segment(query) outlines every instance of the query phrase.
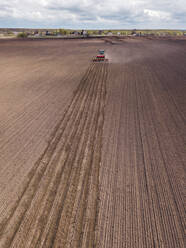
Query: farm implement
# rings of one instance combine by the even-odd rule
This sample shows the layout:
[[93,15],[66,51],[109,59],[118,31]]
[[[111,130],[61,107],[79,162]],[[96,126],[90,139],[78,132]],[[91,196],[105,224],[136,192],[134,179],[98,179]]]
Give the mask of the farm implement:
[[99,50],[99,54],[95,57],[93,59],[94,62],[108,62],[108,59],[105,58],[105,51],[103,50]]

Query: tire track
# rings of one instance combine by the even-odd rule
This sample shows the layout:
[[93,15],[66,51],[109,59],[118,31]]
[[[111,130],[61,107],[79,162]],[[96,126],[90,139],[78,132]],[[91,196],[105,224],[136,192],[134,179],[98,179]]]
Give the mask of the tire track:
[[[54,131],[48,146],[34,167],[30,172],[27,179],[22,186],[19,196],[15,204],[6,216],[1,224],[0,246],[4,248],[9,247],[59,247],[62,239],[64,247],[74,241],[73,247],[79,247],[77,244],[82,242],[82,232],[85,227],[88,234],[84,239],[85,243],[93,247],[96,222],[98,207],[98,189],[99,169],[101,154],[101,141],[104,116],[103,118],[104,104],[106,95],[105,91],[106,85],[107,69],[108,65],[104,63],[95,65],[93,62],[74,93],[74,96],[65,113],[63,118]],[[74,235],[68,240],[68,233],[72,228]],[[72,227],[72,221],[75,217],[77,229]],[[83,207],[80,214],[77,214],[77,209],[81,204]],[[78,243],[76,243],[76,237],[78,237]],[[66,222],[63,221],[66,215]],[[60,235],[64,230],[64,235]],[[79,194],[80,190],[83,194]],[[71,212],[68,208],[71,207]]]
[[[78,87],[79,91],[77,90],[77,95],[75,92],[75,95],[65,113],[63,118],[59,124],[56,127],[52,135],[51,134],[51,139],[48,146],[33,168],[31,170],[29,173],[27,178],[19,191],[20,193],[18,197],[18,199],[15,204],[10,211],[10,214],[7,214],[5,221],[2,221],[1,225],[0,234],[3,229],[5,229],[5,226],[14,213],[22,199],[28,187],[33,188],[31,187],[35,186],[32,193],[34,196],[34,193],[37,189],[38,184],[39,186],[39,180],[41,177],[41,175],[47,167],[52,157],[53,153],[57,146],[60,140],[64,130],[64,127],[68,121],[69,117],[71,116],[68,116],[67,112],[72,112],[76,110],[74,107],[76,106],[76,102],[79,96],[80,96],[81,90],[85,87],[83,82],[88,78],[88,75],[92,69],[90,66],[85,76],[82,80]],[[39,178],[36,177],[40,174]],[[6,220],[6,224],[4,223]]]
[[[71,151],[71,156],[67,158],[67,159],[65,162],[66,165],[70,165],[70,170],[68,167],[67,176],[68,174],[68,179],[66,183],[64,183],[64,188],[63,190],[63,186],[59,193],[64,196],[61,198],[65,198],[64,195],[66,195],[68,193],[70,184],[70,179],[74,177],[74,173],[76,177],[77,174],[78,176],[78,170],[80,166],[74,166],[74,170],[72,172],[73,167],[72,165],[80,163],[81,161],[78,156],[79,153],[83,156],[82,154],[83,150],[79,144],[80,144],[82,139],[85,138],[81,134],[84,128],[83,129],[83,123],[81,126],[79,123],[78,128],[77,135],[72,137],[73,140],[76,140],[76,146],[72,145],[74,146],[73,153]],[[84,127],[87,125],[87,111],[89,108],[91,104],[84,104],[85,107],[83,111],[84,113],[85,118],[82,117],[81,119],[84,120]],[[57,219],[59,218],[59,214],[55,213]],[[56,208],[54,206],[52,210],[56,212]],[[60,197],[56,197],[57,200]],[[79,161],[74,161],[76,159]],[[53,219],[52,221],[55,219],[53,218],[51,219]],[[90,90],[91,91],[92,87]],[[93,102],[88,102],[91,103]],[[80,148],[80,153],[79,151]],[[49,226],[50,228],[50,223]],[[51,216],[53,216],[52,214]],[[93,87],[94,89],[94,86]],[[73,179],[72,180],[73,182]],[[74,186],[74,183],[73,184]],[[60,188],[60,185],[59,186]],[[57,227],[56,228],[57,230]]]
[[[64,127],[68,121],[71,115],[66,114],[72,112],[76,110],[75,108],[76,102],[81,93],[81,89],[83,89],[84,85],[82,82],[84,82],[84,79],[83,79],[79,86],[80,92],[79,90],[79,94],[76,94],[69,107],[64,116],[64,117],[61,122],[56,128],[52,137],[51,141],[43,154],[36,164],[30,172],[27,179],[20,190],[20,195],[15,205],[12,209],[9,218],[10,220],[14,213],[15,216],[15,211],[19,212],[19,209],[23,208],[22,212],[27,209],[33,197],[36,192],[40,182],[40,180],[47,167],[47,166],[52,158],[54,152],[60,140],[64,130]],[[25,202],[27,202],[27,207],[24,207],[24,202],[21,198],[25,197]],[[1,225],[2,225],[2,230],[6,230],[3,221]],[[89,71],[92,69],[90,67],[87,75],[86,74],[85,79],[88,78]],[[29,196],[25,193],[27,189],[27,192],[31,191]],[[9,221],[5,219],[6,223],[7,222]],[[22,216],[25,213],[21,213]],[[8,220],[7,216],[6,217]]]
[[[25,223],[23,221],[20,229],[24,230],[25,236],[24,240],[26,243],[27,237],[25,230],[25,224],[26,222],[27,229],[29,230],[28,222],[30,222],[30,227],[32,221],[35,220],[37,212],[36,213],[35,209],[38,208],[42,209],[43,203],[45,203],[45,197],[49,195],[48,200],[49,203],[51,204],[57,191],[58,185],[62,174],[63,176],[65,167],[63,166],[59,166],[59,163],[65,164],[68,157],[69,153],[66,153],[66,150],[69,150],[69,144],[72,142],[69,140],[73,139],[73,137],[77,130],[74,128],[70,131],[67,127],[71,124],[67,123],[65,126],[65,130],[62,136],[58,145],[59,148],[60,146],[60,150],[54,152],[58,155],[58,154],[61,156],[57,157],[54,161],[50,160],[52,161],[48,168],[50,169],[45,173],[45,174],[48,179],[47,184],[41,185],[40,186],[40,191],[38,191],[36,196],[34,198],[31,209],[27,214],[25,218]],[[81,111],[79,111],[79,113],[73,121],[74,121],[74,126],[80,121],[81,117],[82,114],[84,110],[82,107],[84,107],[84,101],[82,101],[82,103],[80,107]],[[39,228],[37,228],[37,236],[38,234],[38,230],[41,230],[45,222],[47,217],[47,213],[45,213],[46,217],[44,218],[41,214],[42,218],[38,219],[40,223],[44,223],[42,225],[38,223]],[[63,139],[64,134],[70,137],[66,139]],[[49,210],[44,208],[45,212]],[[84,100],[88,100],[86,96]],[[29,237],[33,237],[30,234]],[[45,180],[42,181],[45,183]],[[63,157],[63,159],[60,158]],[[55,173],[52,172],[55,171]]]
[[[73,145],[74,148],[72,152],[71,150],[71,156],[66,158],[68,159],[65,162],[66,165],[71,165],[70,166],[70,169],[66,166],[66,168],[63,172],[63,175],[66,174],[68,178],[66,184],[65,182],[62,184],[64,184],[60,191],[57,192],[61,192],[59,193],[63,195],[64,194],[67,192],[69,185],[69,178],[71,175],[71,171],[73,174],[72,168],[73,170],[72,165],[74,164],[73,162],[73,158],[78,156],[76,155],[78,147],[78,142],[81,138],[81,134],[83,126],[84,125],[78,125],[78,129],[79,127],[82,128],[78,131],[76,136],[72,136],[72,139],[75,141]],[[54,215],[55,216],[56,216],[55,218],[58,218],[58,215],[56,211],[56,207],[53,207],[54,211],[53,215],[51,215],[52,217],[52,221],[54,221]],[[87,114],[87,110],[89,107],[90,106],[85,104],[83,105],[87,107],[83,110],[83,113]],[[60,197],[56,197],[57,200]],[[83,116],[81,119],[84,120]],[[58,209],[61,205],[59,207],[57,202]],[[76,146],[74,145],[76,142]],[[49,226],[50,228],[50,223]],[[92,85],[94,85],[93,83]],[[61,180],[63,181],[65,180]]]
[[[95,137],[92,136],[91,147],[89,154],[89,168],[86,172],[84,181],[84,185],[88,185],[86,187],[82,187],[82,189],[86,189],[82,193],[83,197],[80,200],[76,217],[76,224],[80,215],[81,223],[78,227],[85,231],[80,235],[79,231],[74,239],[76,242],[69,242],[68,247],[92,247],[95,245],[94,238],[92,236],[96,222],[97,200],[98,191],[99,167],[101,157],[98,156],[101,149],[101,142],[98,140],[101,138],[102,134],[101,135],[103,124],[103,117],[102,113],[104,104],[104,102],[97,102],[95,106],[97,110],[97,113],[94,118],[96,123],[94,133],[95,131]],[[105,87],[103,84],[105,76],[103,70],[102,73],[103,77],[99,83],[101,86],[100,97],[104,99],[105,95]],[[89,214],[94,208],[94,214],[95,218],[91,218],[91,214]],[[87,198],[87,203],[85,202]],[[72,241],[72,237],[71,239],[70,241]]]

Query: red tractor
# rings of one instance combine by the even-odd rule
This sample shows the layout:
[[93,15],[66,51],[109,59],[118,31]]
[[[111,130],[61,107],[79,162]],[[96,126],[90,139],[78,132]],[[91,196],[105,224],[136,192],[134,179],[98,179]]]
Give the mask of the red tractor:
[[99,50],[99,54],[95,57],[93,59],[94,62],[99,62],[103,61],[104,62],[108,62],[108,59],[105,58],[105,51],[103,50]]

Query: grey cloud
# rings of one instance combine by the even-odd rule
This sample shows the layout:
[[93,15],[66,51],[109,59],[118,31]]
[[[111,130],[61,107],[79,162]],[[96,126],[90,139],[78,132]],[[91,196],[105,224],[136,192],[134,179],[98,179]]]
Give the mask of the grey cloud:
[[108,28],[138,28],[185,28],[186,18],[186,9],[185,0],[176,0],[178,1],[170,0],[123,0],[103,0],[101,1],[95,0],[22,0],[0,0],[0,27],[6,26],[8,22],[11,27],[17,23],[21,23],[26,27],[33,25],[37,25],[40,27],[44,26],[53,27],[82,28],[93,28],[97,29]]

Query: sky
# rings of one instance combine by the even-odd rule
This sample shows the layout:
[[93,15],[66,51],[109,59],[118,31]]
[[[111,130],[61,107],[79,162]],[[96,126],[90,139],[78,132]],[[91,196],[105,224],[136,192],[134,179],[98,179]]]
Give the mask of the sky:
[[186,0],[0,0],[0,28],[58,28],[81,29],[162,29],[186,29]]

